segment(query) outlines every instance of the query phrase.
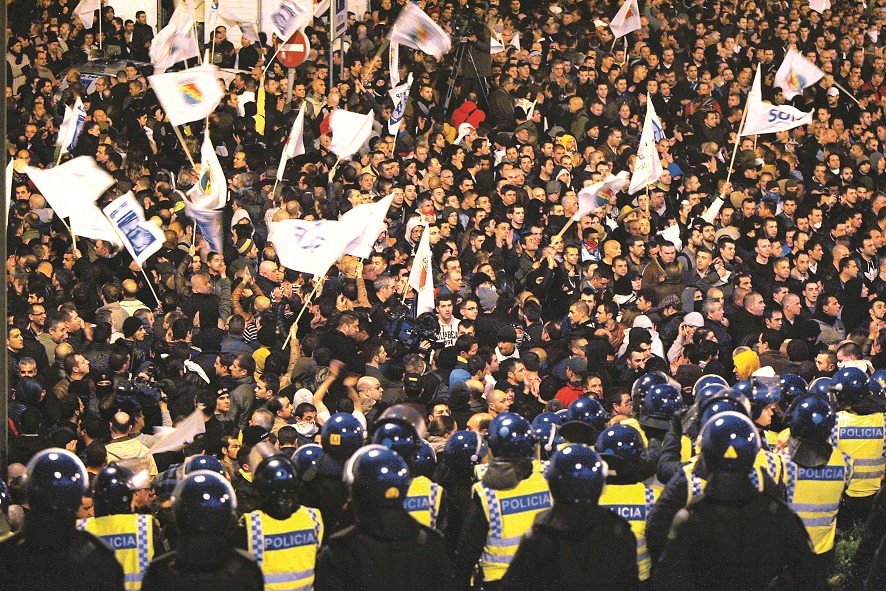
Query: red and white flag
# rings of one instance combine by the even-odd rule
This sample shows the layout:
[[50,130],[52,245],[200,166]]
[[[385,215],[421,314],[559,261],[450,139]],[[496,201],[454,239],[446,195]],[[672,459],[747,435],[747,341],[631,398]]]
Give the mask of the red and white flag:
[[637,0],[626,0],[621,8],[610,23],[610,27],[616,39],[624,36],[632,32],[641,28],[640,13]]

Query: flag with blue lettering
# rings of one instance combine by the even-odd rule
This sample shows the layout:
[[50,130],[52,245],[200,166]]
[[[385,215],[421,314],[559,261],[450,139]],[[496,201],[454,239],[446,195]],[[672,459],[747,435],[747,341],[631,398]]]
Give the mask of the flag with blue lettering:
[[105,213],[117,229],[121,239],[134,260],[140,265],[161,248],[165,239],[163,231],[158,225],[145,220],[144,211],[131,191],[116,199],[104,208]]
[[342,255],[350,242],[357,236],[358,230],[340,222],[327,220],[313,221],[291,219],[268,224],[269,232],[268,240],[273,244],[282,265],[293,270],[311,274],[317,277],[323,276]]
[[738,136],[746,136],[773,133],[780,131],[786,131],[802,125],[808,125],[812,123],[813,117],[813,112],[803,112],[793,107],[785,105],[776,105],[762,100],[761,79],[761,73],[758,65],[751,92],[748,96],[746,108],[746,118],[745,123]]
[[663,137],[663,132],[650,97],[648,94],[646,104],[647,110],[645,120],[640,138],[635,164],[628,192],[632,194],[657,181],[663,173],[663,169],[658,151],[656,135]]
[[285,42],[297,31],[304,28],[313,22],[314,16],[314,8],[312,0],[281,0],[278,7],[272,13],[270,18],[273,31],[281,42]]
[[389,133],[394,136],[398,134],[402,121],[404,117],[409,96],[410,89],[413,82],[413,76],[410,72],[406,82],[388,91],[394,106],[391,116],[387,123]]
[[56,145],[61,147],[62,153],[72,151],[76,146],[87,115],[80,97],[77,97],[73,106],[66,106],[64,119],[59,129]]

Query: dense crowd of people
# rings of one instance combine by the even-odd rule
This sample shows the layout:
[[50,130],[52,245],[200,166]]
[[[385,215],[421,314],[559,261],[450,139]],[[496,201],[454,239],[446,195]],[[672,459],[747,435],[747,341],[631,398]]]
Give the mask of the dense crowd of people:
[[[767,589],[775,581],[783,589],[886,588],[886,492],[886,191],[886,62],[883,8],[876,2],[640,2],[641,28],[617,39],[609,25],[621,2],[428,0],[416,3],[451,37],[453,49],[439,60],[401,45],[393,74],[385,39],[406,1],[383,0],[362,14],[349,13],[345,39],[331,55],[325,15],[307,29],[311,52],[289,79],[270,33],[228,41],[230,21],[207,21],[206,57],[230,73],[221,102],[209,118],[174,130],[149,83],[153,23],[120,19],[108,3],[86,28],[69,0],[13,0],[7,4],[7,344],[9,399],[8,487],[0,493],[0,566],[0,588],[225,589]],[[74,237],[27,174],[27,166],[49,169],[76,156],[91,157],[115,180],[98,205],[130,192],[165,236],[163,247],[142,265],[109,241]],[[284,267],[269,235],[269,224],[289,219],[328,220],[393,195],[383,229],[366,259],[345,255],[322,278]],[[199,177],[187,154],[198,155],[208,133],[229,186],[218,252],[185,209],[185,197]],[[580,209],[582,189],[635,169],[644,116],[651,103],[662,122],[661,177],[634,193],[615,191]],[[759,65],[764,100],[813,112],[813,123],[769,135],[740,137],[745,105]],[[341,161],[331,150],[330,114],[340,109],[374,116],[372,136],[356,154]],[[827,74],[789,102],[772,80],[791,47]],[[433,255],[434,311],[419,315],[409,276],[425,232]],[[75,147],[61,155],[55,141],[66,110],[79,98],[87,114]],[[392,79],[414,78],[399,132],[390,133]],[[305,152],[276,168],[294,121],[303,107]],[[834,573],[835,544],[851,533],[862,541],[844,572]],[[174,449],[148,450],[196,424],[201,434]],[[108,75],[80,74],[101,63]]]

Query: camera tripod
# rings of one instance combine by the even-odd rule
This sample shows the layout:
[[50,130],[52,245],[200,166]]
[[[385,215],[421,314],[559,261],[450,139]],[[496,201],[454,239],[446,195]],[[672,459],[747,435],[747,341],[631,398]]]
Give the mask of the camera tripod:
[[444,113],[450,113],[449,109],[450,103],[455,91],[455,82],[460,76],[463,80],[467,77],[459,74],[462,70],[465,59],[465,55],[467,55],[470,67],[472,68],[482,96],[484,108],[488,110],[487,81],[485,77],[480,76],[476,63],[468,46],[472,42],[467,38],[461,37],[457,45],[453,60],[453,64],[452,77],[453,83],[449,85],[443,107]]

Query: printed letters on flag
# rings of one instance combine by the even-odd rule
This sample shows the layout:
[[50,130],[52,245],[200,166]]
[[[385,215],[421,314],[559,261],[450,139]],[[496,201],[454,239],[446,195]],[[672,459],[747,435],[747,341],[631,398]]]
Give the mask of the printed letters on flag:
[[130,191],[116,199],[104,208],[104,212],[116,227],[125,246],[135,261],[140,265],[161,248],[165,239],[163,230],[155,224],[145,220],[144,211]]
[[60,146],[63,152],[69,152],[75,148],[84,124],[87,114],[80,98],[78,95],[73,106],[66,106],[64,119],[59,129],[56,146]]
[[763,134],[789,130],[802,125],[812,124],[813,112],[803,112],[793,107],[785,105],[777,106],[762,100],[761,79],[760,67],[758,67],[752,88],[748,96],[746,120],[739,136],[745,136]]
[[387,123],[389,133],[396,137],[405,114],[409,96],[410,89],[413,82],[413,76],[410,72],[406,82],[401,85],[391,89],[388,93],[394,103],[394,108],[391,116]]
[[655,112],[651,97],[647,95],[647,110],[638,148],[637,157],[628,192],[633,194],[659,179],[663,171],[657,147],[656,130],[661,131],[661,125]]
[[291,219],[268,224],[269,232],[268,240],[273,243],[281,263],[287,268],[321,277],[339,259],[354,236],[341,222],[328,220],[312,221]]
[[272,13],[270,18],[273,29],[273,31],[282,42],[286,41],[298,30],[302,29],[313,22],[314,14],[314,8],[312,0],[280,0],[279,7]]

